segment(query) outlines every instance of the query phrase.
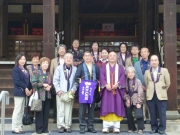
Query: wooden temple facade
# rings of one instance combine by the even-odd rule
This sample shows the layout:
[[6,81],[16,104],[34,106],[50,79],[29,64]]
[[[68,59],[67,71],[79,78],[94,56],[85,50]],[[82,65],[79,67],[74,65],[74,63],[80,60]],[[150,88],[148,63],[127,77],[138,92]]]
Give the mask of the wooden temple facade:
[[[70,49],[73,39],[79,39],[81,43],[80,47],[86,50],[89,50],[89,42],[96,41],[100,42],[101,47],[107,47],[118,52],[118,43],[123,42],[127,42],[129,46],[133,44],[138,44],[142,47],[148,47],[151,53],[152,54],[156,54],[160,51],[158,49],[157,32],[163,31],[164,59],[164,65],[169,70],[171,77],[171,85],[168,92],[168,110],[173,110],[177,111],[180,107],[180,91],[177,86],[177,70],[178,66],[177,64],[178,60],[177,53],[177,34],[178,30],[177,27],[180,23],[180,22],[177,18],[179,15],[176,10],[176,6],[180,4],[180,0],[116,0],[112,1],[106,0],[0,0],[0,61],[13,61],[19,52],[24,52],[29,60],[32,53],[37,52],[42,56],[46,56],[54,59],[56,42],[55,37],[55,31],[64,33],[61,37],[61,43],[64,43]],[[109,31],[104,30],[102,25],[113,26],[113,29]],[[159,11],[162,6],[162,12]]]

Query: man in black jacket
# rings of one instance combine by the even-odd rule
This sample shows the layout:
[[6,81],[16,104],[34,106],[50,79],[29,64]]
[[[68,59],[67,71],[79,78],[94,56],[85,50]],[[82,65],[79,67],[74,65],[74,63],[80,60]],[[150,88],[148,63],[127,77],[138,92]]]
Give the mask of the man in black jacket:
[[[91,80],[96,81],[99,79],[99,69],[96,65],[92,63],[93,57],[92,59],[92,54],[90,52],[86,51],[85,53],[84,51],[84,57],[83,55],[84,62],[80,65],[78,66],[75,77],[75,82],[78,83],[79,83],[79,80],[83,79],[87,80]],[[88,132],[95,133],[96,133],[93,126],[94,120],[94,113],[95,99],[93,99],[93,101],[91,105],[86,103],[79,103],[79,118],[80,126],[79,124],[80,129],[80,133],[85,133],[86,123],[85,118],[86,112],[86,108],[88,108],[88,122],[87,124]],[[78,90],[81,91],[81,89]]]

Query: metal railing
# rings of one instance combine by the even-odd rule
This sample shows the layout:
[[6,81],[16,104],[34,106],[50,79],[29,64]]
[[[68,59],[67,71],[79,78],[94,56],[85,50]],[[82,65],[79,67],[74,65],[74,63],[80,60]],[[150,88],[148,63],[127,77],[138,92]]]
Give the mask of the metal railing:
[[7,91],[1,91],[0,95],[1,109],[1,135],[4,135],[5,123],[5,105],[9,105],[9,92]]

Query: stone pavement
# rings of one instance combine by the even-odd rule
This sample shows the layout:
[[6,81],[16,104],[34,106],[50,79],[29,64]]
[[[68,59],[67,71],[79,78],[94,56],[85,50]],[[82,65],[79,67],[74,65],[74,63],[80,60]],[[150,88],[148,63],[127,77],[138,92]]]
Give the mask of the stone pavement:
[[[43,135],[83,135],[78,132],[80,131],[74,131],[71,133],[58,133],[58,131],[56,130],[51,131],[49,134],[40,134]],[[124,132],[122,132],[118,135],[139,135],[136,133],[128,133],[123,131]],[[33,133],[32,131],[25,131],[27,132],[23,135],[41,135],[39,134]],[[16,135],[14,134],[10,131],[5,131],[5,135]],[[101,131],[99,131],[93,135],[103,135],[105,134],[101,133]],[[149,131],[145,131],[143,135],[151,135],[153,135],[148,132]],[[86,132],[84,135],[92,135],[93,133]],[[167,134],[169,133],[163,135],[179,135],[180,133],[178,134],[179,133],[173,134]],[[110,133],[107,135],[114,135],[114,133]],[[153,134],[154,135],[161,135],[157,133],[155,134]]]

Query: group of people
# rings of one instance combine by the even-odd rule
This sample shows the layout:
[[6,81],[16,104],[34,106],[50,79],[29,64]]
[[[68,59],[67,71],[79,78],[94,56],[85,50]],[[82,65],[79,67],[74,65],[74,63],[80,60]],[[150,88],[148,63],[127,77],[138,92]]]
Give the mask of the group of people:
[[[148,107],[151,126],[152,129],[151,134],[159,132],[161,134],[165,133],[166,123],[167,91],[170,85],[170,77],[167,69],[159,66],[158,55],[152,55],[149,59],[149,49],[144,47],[139,50],[139,46],[135,45],[131,46],[131,53],[128,52],[127,45],[126,43],[121,43],[119,54],[113,51],[109,52],[106,48],[99,51],[99,46],[98,42],[92,42],[92,51],[84,51],[79,48],[79,40],[75,39],[72,44],[72,49],[67,51],[66,46],[62,44],[57,47],[58,57],[51,60],[47,57],[43,57],[40,59],[38,54],[33,54],[32,59],[32,65],[26,65],[26,59],[24,55],[20,54],[16,57],[15,66],[12,71],[12,75],[14,83],[14,109],[12,119],[12,132],[18,134],[24,133],[22,126],[23,109],[25,104],[25,99],[30,96],[36,91],[38,91],[39,99],[42,99],[42,111],[36,112],[36,119],[35,123],[36,127],[36,134],[48,133],[48,121],[50,105],[50,100],[53,96],[55,106],[54,113],[55,123],[57,120],[57,127],[60,133],[67,132],[71,132],[72,112],[73,104],[75,97],[79,98],[79,127],[82,134],[86,132],[96,133],[94,126],[94,114],[95,106],[98,105],[100,109],[99,114],[103,124],[102,133],[109,133],[109,129],[112,128],[114,133],[120,133],[120,123],[126,116],[129,132],[138,132],[139,134],[143,134],[144,126],[144,121],[146,121],[146,101]],[[86,98],[92,98],[91,103],[85,103],[80,100],[80,94],[84,93],[84,88],[85,90]],[[88,86],[95,82],[96,82],[93,95],[86,91],[92,86]],[[160,118],[160,123],[157,122],[157,110]],[[87,85],[81,87],[83,81],[85,81]],[[135,125],[134,118],[136,118],[137,124],[137,129]],[[88,113],[88,120],[85,119],[86,113]],[[47,71],[50,65],[50,72]]]

